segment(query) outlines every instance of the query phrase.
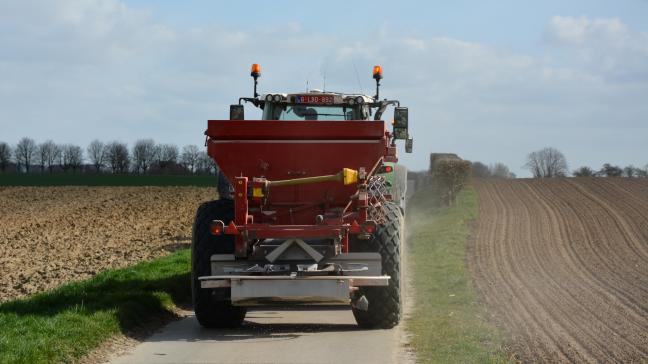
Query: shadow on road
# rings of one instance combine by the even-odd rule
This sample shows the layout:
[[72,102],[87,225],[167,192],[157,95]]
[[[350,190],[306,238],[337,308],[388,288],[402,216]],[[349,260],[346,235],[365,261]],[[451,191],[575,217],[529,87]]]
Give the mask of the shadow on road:
[[[174,340],[197,341],[207,340],[222,341],[235,341],[240,340],[261,339],[284,340],[297,338],[307,333],[338,332],[358,331],[357,325],[347,324],[293,324],[273,323],[263,324],[251,322],[245,322],[241,328],[234,329],[220,330],[200,329],[199,335],[190,339],[178,337]],[[166,337],[165,340],[170,338]]]
[[[289,340],[298,338],[306,334],[346,332],[362,330],[355,324],[346,319],[341,323],[339,317],[345,317],[351,314],[343,311],[349,311],[348,307],[330,307],[322,308],[301,307],[297,308],[283,308],[256,310],[249,311],[242,326],[234,329],[207,329],[200,326],[193,315],[171,324],[157,334],[146,340],[151,342],[174,341],[195,342],[206,341],[223,342],[252,340],[256,342],[267,340]],[[322,317],[332,317],[332,322],[322,322]]]

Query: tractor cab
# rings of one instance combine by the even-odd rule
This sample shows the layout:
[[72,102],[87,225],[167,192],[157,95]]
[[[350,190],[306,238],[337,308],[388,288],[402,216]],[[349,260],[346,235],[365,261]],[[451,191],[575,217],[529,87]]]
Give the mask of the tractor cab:
[[356,120],[368,120],[371,112],[368,104],[373,101],[369,96],[363,95],[347,95],[339,93],[325,92],[318,90],[312,90],[308,92],[296,94],[267,94],[261,98],[266,101],[263,105],[263,120],[308,120],[333,121]]
[[376,94],[372,96],[357,94],[347,94],[332,92],[326,92],[314,89],[303,93],[288,94],[284,93],[269,93],[261,96],[257,91],[258,79],[261,75],[261,68],[259,64],[253,64],[250,75],[254,80],[254,90],[253,97],[240,97],[238,104],[230,105],[230,120],[245,120],[243,102],[250,103],[263,110],[262,120],[309,121],[380,121],[388,106],[394,106],[394,119],[392,123],[393,129],[389,136],[391,145],[395,147],[395,140],[405,140],[405,152],[412,153],[413,141],[408,132],[408,108],[400,106],[399,100],[379,99],[380,82],[382,78],[382,66],[376,65],[373,69],[373,77],[376,82]]

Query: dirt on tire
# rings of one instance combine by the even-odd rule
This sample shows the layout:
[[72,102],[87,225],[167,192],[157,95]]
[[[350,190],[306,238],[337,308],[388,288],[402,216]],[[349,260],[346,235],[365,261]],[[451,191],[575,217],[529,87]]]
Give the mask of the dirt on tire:
[[468,253],[468,264],[482,298],[487,304],[495,322],[504,328],[510,339],[512,353],[523,362],[648,362],[648,179],[618,178],[570,178],[546,180],[475,180],[479,200],[479,216],[474,237]]
[[0,302],[21,297],[55,287],[66,282],[90,277],[103,270],[128,266],[144,260],[148,260],[167,254],[172,251],[190,246],[191,229],[196,209],[199,203],[216,198],[215,188],[177,187],[6,187],[0,189]]

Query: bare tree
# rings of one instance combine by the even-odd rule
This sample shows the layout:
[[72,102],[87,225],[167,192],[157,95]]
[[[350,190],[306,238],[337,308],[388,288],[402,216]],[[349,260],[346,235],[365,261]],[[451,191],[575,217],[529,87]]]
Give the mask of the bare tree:
[[623,173],[623,171],[620,167],[606,163],[605,163],[599,173],[607,177],[621,177]]
[[114,141],[106,146],[106,159],[111,169],[112,173],[124,173],[128,171],[129,161],[129,154],[128,149],[126,144]]
[[545,178],[562,177],[566,176],[568,172],[566,159],[561,152],[554,148],[549,147],[541,150],[530,153],[527,157],[527,161],[524,167],[530,170],[535,178]]
[[53,167],[56,163],[60,156],[61,148],[57,145],[51,140],[48,140],[38,146],[38,151],[37,151],[39,163],[42,171],[48,168],[49,172],[52,173]]
[[585,166],[583,166],[572,172],[572,174],[576,177],[592,177],[596,175],[596,172],[591,169],[592,168]]
[[489,169],[490,175],[494,178],[500,178],[505,179],[513,178],[517,177],[511,172],[510,171],[508,167],[502,163],[498,162],[490,166]]
[[172,144],[161,144],[157,146],[157,153],[156,151],[158,167],[162,170],[167,170],[171,168],[177,164],[179,151],[177,146]]
[[74,172],[81,167],[83,159],[82,149],[78,146],[70,144],[66,144],[61,147],[61,152],[62,168],[66,171],[70,169]]
[[648,165],[647,165],[643,168],[637,168],[636,173],[637,173],[637,177],[644,178],[648,178]]
[[491,176],[489,167],[483,163],[478,161],[476,161],[471,163],[471,172],[473,177],[480,178],[487,178]]
[[0,142],[0,171],[4,172],[10,163],[12,151],[10,145],[4,142]]
[[98,173],[105,164],[106,154],[106,147],[103,142],[97,140],[93,140],[87,148],[87,152],[88,158],[90,162],[95,168]]
[[196,170],[201,173],[212,174],[216,174],[217,167],[215,163],[211,157],[205,152],[201,151],[198,155],[196,165]]
[[80,146],[74,145],[69,149],[70,162],[73,172],[75,172],[83,166],[83,161],[84,159],[83,154],[83,150]]
[[15,148],[15,158],[18,165],[24,167],[26,172],[29,172],[30,166],[32,165],[36,152],[36,144],[34,140],[30,138],[25,137],[20,140]]
[[39,165],[41,172],[44,172],[45,169],[48,152],[47,151],[47,146],[44,144],[46,143],[42,143],[37,146],[35,162],[35,165]]
[[638,175],[637,170],[639,169],[631,165],[624,167],[623,170],[623,176],[629,178],[637,177]]
[[132,151],[132,157],[134,165],[135,170],[138,172],[146,173],[148,169],[153,162],[155,158],[157,150],[155,144],[155,142],[151,139],[145,139],[141,140],[138,140],[135,144]]
[[196,165],[198,161],[199,153],[200,152],[197,146],[193,145],[188,145],[183,148],[181,156],[181,164],[188,170],[192,173],[196,172],[195,171]]
[[59,146],[61,152],[59,156],[59,164],[63,171],[67,172],[67,171],[70,167],[68,163],[68,156],[66,152],[69,145],[65,144],[63,144]]

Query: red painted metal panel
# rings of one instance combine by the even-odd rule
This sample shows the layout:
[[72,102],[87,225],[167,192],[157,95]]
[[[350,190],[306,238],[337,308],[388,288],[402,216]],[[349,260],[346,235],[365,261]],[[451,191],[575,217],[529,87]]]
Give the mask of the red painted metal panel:
[[[208,125],[208,152],[232,183],[236,177],[264,177],[270,180],[279,180],[335,174],[346,168],[370,170],[387,152],[388,142],[385,136],[385,127],[383,121],[247,121],[211,120]],[[264,216],[257,211],[252,213],[255,222],[291,225],[314,225],[316,216],[337,209],[341,212],[357,189],[357,185],[345,186],[337,182],[326,182],[317,184],[271,188],[264,209],[277,212],[271,216]],[[248,201],[253,208],[258,202]]]
[[240,121],[224,120],[209,120],[206,134],[210,137],[220,140],[245,139],[272,139],[277,138],[285,140],[332,139],[379,139],[384,137],[385,126],[383,121],[285,121],[259,120],[244,120]]

